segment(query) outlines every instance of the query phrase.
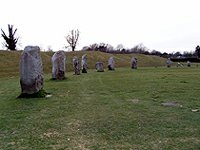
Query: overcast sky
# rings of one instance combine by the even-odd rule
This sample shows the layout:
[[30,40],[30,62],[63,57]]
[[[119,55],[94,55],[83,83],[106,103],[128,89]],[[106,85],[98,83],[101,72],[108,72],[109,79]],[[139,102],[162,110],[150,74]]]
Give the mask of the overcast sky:
[[[17,33],[21,37],[20,42],[23,48],[27,45],[37,45],[46,49],[50,45],[55,51],[62,49],[67,43],[65,38],[71,29],[79,29],[80,33],[80,37],[77,49],[81,49],[83,47],[94,43],[98,43],[102,42],[112,44],[115,48],[118,44],[122,44],[127,48],[131,48],[140,43],[142,43],[147,47],[152,50],[154,49],[162,52],[185,51],[189,51],[194,50],[197,45],[200,44],[200,0],[0,0],[1,7],[0,10],[0,28],[7,31],[7,24],[12,24],[18,29]],[[4,42],[2,38],[0,38],[0,42]]]

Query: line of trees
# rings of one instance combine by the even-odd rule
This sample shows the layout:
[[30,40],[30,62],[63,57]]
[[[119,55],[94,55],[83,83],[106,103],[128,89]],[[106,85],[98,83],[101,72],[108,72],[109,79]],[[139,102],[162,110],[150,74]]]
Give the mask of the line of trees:
[[95,43],[88,46],[85,46],[81,49],[84,51],[99,51],[108,53],[123,54],[129,54],[133,53],[140,54],[150,55],[154,55],[167,58],[172,57],[196,57],[200,58],[200,46],[197,46],[195,50],[196,51],[187,52],[189,51],[182,52],[184,53],[178,52],[168,53],[166,52],[162,53],[159,51],[155,50],[151,50],[145,46],[141,43],[137,45],[132,48],[129,49],[124,47],[122,44],[117,45],[117,46],[115,49],[112,45],[104,43],[98,43],[100,44]]
[[137,45],[134,47],[130,49],[125,48],[123,45],[124,44],[118,44],[115,49],[112,45],[105,43],[98,43],[100,44],[95,43],[93,44],[92,44],[88,46],[84,46],[82,49],[82,50],[91,51],[98,51],[110,53],[126,53],[124,54],[133,53],[148,54],[149,54],[149,49],[142,44],[142,43]]

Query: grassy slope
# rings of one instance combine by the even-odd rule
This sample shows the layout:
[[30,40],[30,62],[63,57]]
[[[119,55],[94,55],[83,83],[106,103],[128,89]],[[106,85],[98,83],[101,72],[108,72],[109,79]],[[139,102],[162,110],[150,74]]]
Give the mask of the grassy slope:
[[[54,81],[50,80],[50,75],[45,75],[45,89],[53,95],[52,97],[43,99],[16,99],[20,91],[18,77],[8,78],[0,78],[0,141],[1,149],[11,149],[15,150],[28,149],[91,149],[137,149],[158,150],[163,149],[170,150],[179,149],[183,150],[194,149],[200,149],[200,130],[199,126],[200,122],[200,112],[192,112],[191,108],[200,108],[199,93],[200,87],[199,83],[200,79],[200,69],[196,67],[188,68],[159,68],[152,67],[150,68],[140,68],[137,70],[132,70],[128,68],[120,68],[115,71],[100,73],[90,69],[88,74],[83,74],[79,76],[75,76],[72,72],[68,73],[68,79],[63,81]],[[161,102],[174,101],[182,105],[182,107],[167,107],[161,106]]]
[[[159,57],[136,54],[127,55],[125,54],[115,54],[115,55],[99,52],[87,52],[80,51],[76,52],[66,52],[67,62],[67,71],[72,71],[72,60],[73,56],[77,56],[80,57],[84,54],[86,53],[88,57],[88,65],[90,69],[94,68],[96,61],[100,61],[104,62],[106,68],[108,59],[110,56],[114,56],[114,57],[116,61],[116,67],[129,67],[130,65],[130,61],[132,57],[133,56],[137,57],[139,62],[138,65],[139,67],[150,66],[161,66],[165,65],[165,59]],[[19,64],[21,52],[0,51],[0,77],[2,77],[18,75],[19,69]],[[42,52],[42,58],[44,65],[43,65],[45,74],[46,73],[51,73],[51,56],[54,54],[50,52]]]

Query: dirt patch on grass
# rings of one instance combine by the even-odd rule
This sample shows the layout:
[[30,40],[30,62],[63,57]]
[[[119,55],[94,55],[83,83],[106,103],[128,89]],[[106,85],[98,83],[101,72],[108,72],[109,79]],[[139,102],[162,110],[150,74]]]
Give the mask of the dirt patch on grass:
[[53,130],[48,130],[47,132],[43,133],[42,137],[52,138],[56,138],[60,137],[61,134],[57,131]]

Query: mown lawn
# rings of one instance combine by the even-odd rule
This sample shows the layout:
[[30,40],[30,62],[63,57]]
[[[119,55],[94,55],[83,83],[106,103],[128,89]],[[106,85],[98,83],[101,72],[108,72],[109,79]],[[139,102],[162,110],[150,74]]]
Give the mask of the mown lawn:
[[[177,149],[184,150],[195,149],[200,149],[200,111],[193,112],[192,109],[200,110],[200,68],[196,67],[188,68],[153,68],[138,68],[138,70],[132,70],[128,68],[117,68],[116,71],[107,71],[99,73],[94,70],[90,70],[87,74],[76,76],[71,73],[67,73],[67,79],[63,81],[56,81],[50,80],[51,75],[46,75],[44,89],[52,94],[52,97],[41,99],[18,99],[16,98],[20,93],[19,77],[5,78],[0,78],[0,149],[26,150],[37,149],[58,149],[62,150],[67,149],[125,149],[158,150],[162,149],[171,150]],[[161,106],[162,102],[175,102],[179,105],[174,107]]]

